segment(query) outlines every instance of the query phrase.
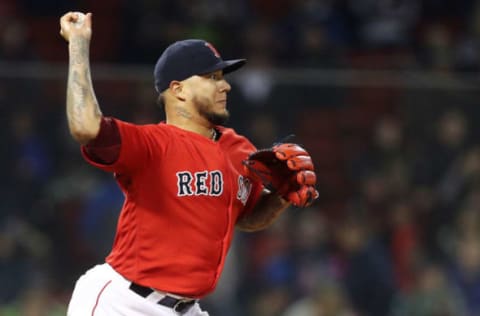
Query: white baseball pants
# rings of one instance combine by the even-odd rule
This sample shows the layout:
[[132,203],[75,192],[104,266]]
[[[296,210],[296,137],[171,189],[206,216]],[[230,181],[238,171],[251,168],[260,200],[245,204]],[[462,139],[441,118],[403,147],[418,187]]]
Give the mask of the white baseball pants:
[[166,294],[159,292],[154,292],[146,297],[141,296],[129,289],[131,282],[119,275],[110,265],[106,264],[98,265],[89,270],[77,280],[68,308],[67,316],[175,316],[208,316],[209,314],[201,309],[197,302],[183,313],[178,313],[171,308],[156,303]]

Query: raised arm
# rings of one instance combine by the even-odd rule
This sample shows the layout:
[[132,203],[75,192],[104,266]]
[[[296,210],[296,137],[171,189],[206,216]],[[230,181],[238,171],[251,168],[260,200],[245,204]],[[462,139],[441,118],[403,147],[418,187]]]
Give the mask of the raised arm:
[[99,131],[102,114],[99,107],[94,91],[91,78],[89,55],[89,50],[92,31],[92,17],[91,12],[85,15],[77,12],[68,12],[60,18],[60,33],[69,44],[69,68],[68,73],[66,109],[69,128],[71,134],[75,140],[82,144],[86,144],[97,136]]

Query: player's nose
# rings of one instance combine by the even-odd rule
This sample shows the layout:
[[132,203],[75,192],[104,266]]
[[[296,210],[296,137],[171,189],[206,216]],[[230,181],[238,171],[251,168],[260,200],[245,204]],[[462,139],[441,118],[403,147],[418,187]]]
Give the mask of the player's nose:
[[221,82],[220,89],[223,92],[229,92],[231,90],[231,86],[224,78]]

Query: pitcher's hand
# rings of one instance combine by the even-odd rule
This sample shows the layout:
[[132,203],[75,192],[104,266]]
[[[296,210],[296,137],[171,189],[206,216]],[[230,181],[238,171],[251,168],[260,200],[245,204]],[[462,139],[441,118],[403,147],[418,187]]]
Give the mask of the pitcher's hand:
[[69,12],[60,17],[60,34],[68,43],[72,37],[80,36],[90,41],[92,32],[92,14],[90,13],[84,14],[80,12]]

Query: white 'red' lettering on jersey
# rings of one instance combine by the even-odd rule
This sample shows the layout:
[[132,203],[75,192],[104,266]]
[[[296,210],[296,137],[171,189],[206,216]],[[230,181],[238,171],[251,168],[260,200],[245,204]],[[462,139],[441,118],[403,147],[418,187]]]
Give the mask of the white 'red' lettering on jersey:
[[218,170],[210,171],[204,170],[206,171],[196,172],[192,174],[190,171],[181,171],[176,173],[177,179],[177,196],[188,196],[197,195],[220,196],[223,192],[224,181],[222,172]]

